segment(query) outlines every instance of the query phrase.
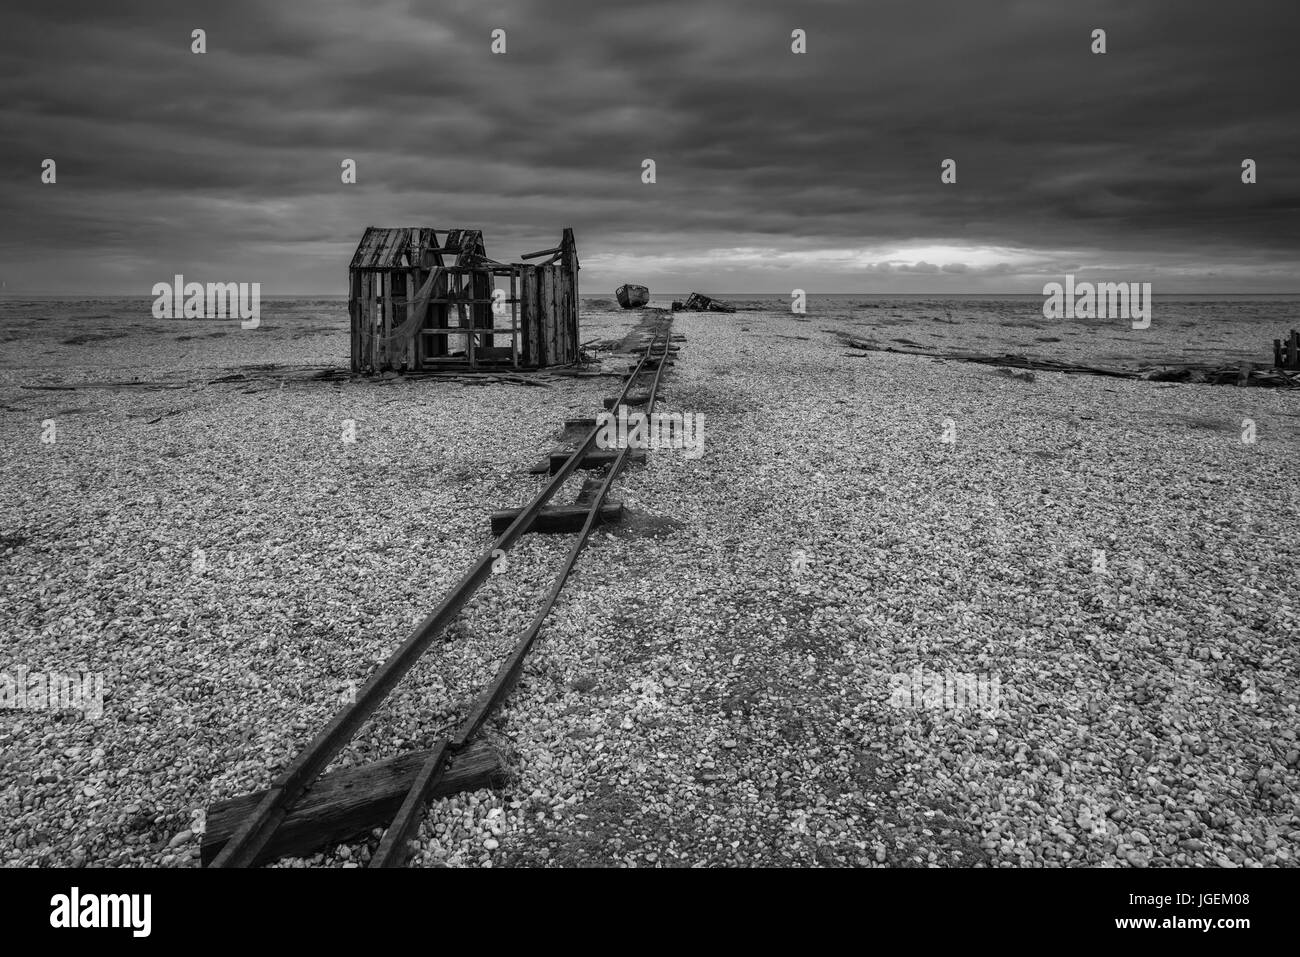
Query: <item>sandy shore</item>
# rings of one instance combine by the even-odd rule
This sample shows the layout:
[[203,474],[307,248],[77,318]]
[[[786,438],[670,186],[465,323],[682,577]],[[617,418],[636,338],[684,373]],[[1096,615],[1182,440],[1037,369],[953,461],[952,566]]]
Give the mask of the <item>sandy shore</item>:
[[[417,864],[1273,865],[1294,863],[1300,839],[1296,727],[1300,397],[1279,391],[1107,380],[1042,373],[1030,384],[981,367],[885,353],[851,359],[820,316],[679,314],[673,330],[687,335],[662,408],[705,415],[703,458],[663,450],[619,481],[631,521],[594,538],[492,736],[511,763],[511,786],[437,802],[422,829]],[[8,666],[105,674],[104,718],[45,711],[0,711],[0,860],[5,864],[196,864],[195,812],[213,801],[263,787],[487,545],[490,509],[524,502],[541,481],[526,470],[554,445],[565,417],[594,414],[616,379],[554,379],[549,388],[402,380],[321,382],[245,368],[247,379],[208,384],[250,364],[344,365],[346,321],[339,304],[269,321],[255,334],[213,322],[162,335],[147,318],[118,338],[65,341],[105,331],[55,316],[9,336],[0,382],[4,512],[0,616]],[[552,539],[527,537],[443,646],[434,647],[341,760],[352,764],[431,742],[489,677],[562,550]],[[916,673],[997,679],[995,708],[965,708],[896,694]],[[582,339],[619,337],[633,322],[626,313],[584,313]],[[138,378],[174,388],[46,391],[21,387]],[[369,853],[359,843],[312,862],[353,865]],[[1257,442],[1242,442],[1243,419],[1253,420]],[[50,419],[58,441],[40,441]]]

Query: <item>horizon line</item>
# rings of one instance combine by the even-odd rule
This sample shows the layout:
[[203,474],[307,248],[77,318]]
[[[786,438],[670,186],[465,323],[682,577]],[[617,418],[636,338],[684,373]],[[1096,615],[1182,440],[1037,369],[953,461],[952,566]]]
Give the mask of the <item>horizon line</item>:
[[[978,291],[960,291],[944,290],[901,292],[857,291],[841,291],[829,292],[804,290],[806,296],[856,296],[890,298],[948,296],[987,297],[1043,297],[1042,292]],[[129,293],[22,291],[0,290],[0,298],[69,299],[132,299],[149,300],[155,298],[151,293]],[[1203,296],[1289,296],[1300,297],[1300,290],[1282,291],[1187,291],[1159,292],[1152,290],[1152,297]],[[309,298],[346,300],[350,297],[346,293],[328,292],[263,293],[263,299],[296,299]],[[791,297],[791,292],[754,292],[742,290],[706,293],[716,297]],[[651,293],[652,298],[665,298],[688,295],[699,290]],[[614,291],[606,293],[580,293],[579,298],[614,298]]]

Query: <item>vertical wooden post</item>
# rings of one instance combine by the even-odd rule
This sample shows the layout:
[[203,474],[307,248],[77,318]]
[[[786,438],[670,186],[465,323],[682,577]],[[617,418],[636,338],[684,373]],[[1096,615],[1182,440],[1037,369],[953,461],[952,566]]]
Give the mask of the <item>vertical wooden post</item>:
[[560,284],[560,268],[558,264],[549,268],[549,285],[551,290],[552,334],[551,343],[552,347],[548,362],[552,365],[558,365],[564,362],[562,329],[564,322],[562,307],[562,290]]
[[364,364],[368,371],[373,372],[376,364],[375,345],[374,280],[374,273],[367,271],[362,274],[360,311]]
[[563,268],[558,263],[550,269],[553,292],[553,303],[554,317],[553,322],[555,347],[551,359],[551,365],[558,365],[567,363],[567,317],[564,304]]
[[[477,367],[475,354],[476,336],[474,329],[475,323],[474,308],[472,304],[467,318],[463,302],[458,304],[458,310],[461,326],[468,328],[466,339],[466,353],[471,370]],[[468,295],[472,297],[473,285],[472,276],[461,273],[459,298],[463,300]]]
[[540,346],[539,351],[540,365],[545,366],[554,363],[555,347],[555,321],[553,267],[543,266],[536,266],[539,290],[539,320]]
[[353,374],[360,373],[360,333],[358,316],[359,280],[359,273],[350,269],[349,276],[349,301],[348,305],[350,324],[350,367]]
[[565,312],[563,318],[565,325],[568,343],[565,362],[578,361],[581,338],[579,328],[579,287],[578,276],[580,265],[576,251],[576,243],[572,228],[566,226],[562,233],[561,245],[562,251],[561,266],[563,270],[564,302]]
[[1290,369],[1300,369],[1300,333],[1292,329],[1287,349],[1287,364]]
[[388,352],[386,343],[383,338],[386,324],[383,309],[383,272],[371,272],[372,294],[371,298],[373,314],[372,336],[375,355],[375,372],[381,372],[386,369]]
[[1281,339],[1273,339],[1274,351],[1274,363],[1276,368],[1284,368],[1283,348]]
[[[472,278],[470,290],[471,298],[475,300],[490,300],[495,285],[490,271],[477,269],[471,274]],[[494,322],[491,302],[476,301],[471,310],[475,320],[474,325],[481,329],[492,329]],[[495,343],[494,336],[486,335],[482,344],[487,347],[492,347]]]
[[512,269],[509,279],[511,306],[511,325],[512,333],[511,337],[513,366],[517,369],[519,365],[520,342],[519,338],[517,281],[516,270]]
[[[386,325],[385,336],[390,337],[394,335],[400,324],[396,311],[396,302],[394,294],[394,286],[399,277],[398,273],[394,271],[384,272],[385,311]],[[396,369],[402,367],[407,345],[401,342],[393,341],[389,346],[389,354],[388,365],[390,369]]]
[[576,270],[564,266],[562,273],[564,312],[563,320],[565,325],[566,342],[566,362],[576,362],[579,357],[578,309],[577,284]]
[[[418,277],[418,268],[412,267],[407,270],[405,275],[406,295],[406,305],[403,321],[409,321],[413,316],[414,302],[419,288]],[[411,370],[414,371],[420,368],[421,360],[420,354],[422,335],[418,326],[409,340],[408,355]]]
[[376,356],[376,372],[386,371],[389,363],[389,345],[385,340],[388,330],[388,326],[384,299],[385,285],[384,281],[385,275],[382,271],[372,272],[372,280],[374,284],[374,296],[376,323],[375,330]]
[[369,373],[373,368],[373,343],[372,320],[370,313],[370,276],[369,272],[362,272],[360,278],[359,288],[360,294],[358,307],[362,363],[363,369]]
[[569,331],[571,346],[571,361],[578,361],[581,337],[579,331],[579,301],[577,269],[575,265],[572,269],[566,269],[566,285]]
[[567,310],[565,304],[565,271],[558,262],[553,268],[555,295],[555,309],[556,351],[552,360],[552,364],[563,364],[568,362]]
[[[429,325],[434,328],[446,329],[450,327],[450,306],[445,302],[437,302],[430,306]],[[444,357],[450,354],[451,339],[446,335],[436,335],[431,337],[432,354],[436,357]],[[439,282],[432,291],[434,299],[449,299],[453,287],[453,280],[449,274],[443,273],[444,279]],[[440,252],[430,252],[430,269],[446,266]],[[432,230],[430,250],[440,249],[445,241],[438,240],[436,229]]]
[[366,329],[365,296],[365,273],[359,271],[355,280],[355,285],[357,293],[356,313],[357,333],[357,364],[359,373],[364,371],[368,360],[368,337]]
[[519,265],[520,278],[520,286],[522,338],[526,365],[533,367],[540,365],[538,351],[538,321],[536,295],[536,267],[529,264]]

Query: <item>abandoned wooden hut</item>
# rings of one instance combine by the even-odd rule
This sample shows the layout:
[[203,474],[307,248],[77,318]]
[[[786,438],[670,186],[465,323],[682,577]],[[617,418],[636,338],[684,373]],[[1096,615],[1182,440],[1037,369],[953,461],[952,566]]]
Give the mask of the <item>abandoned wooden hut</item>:
[[431,227],[391,228],[367,227],[350,265],[349,310],[351,325],[351,368],[356,373],[433,371],[451,369],[531,369],[572,363],[579,357],[577,255],[572,229],[565,228],[557,246],[523,256],[523,260],[545,258],[544,263],[502,263],[488,258],[480,230],[453,229],[442,233]]

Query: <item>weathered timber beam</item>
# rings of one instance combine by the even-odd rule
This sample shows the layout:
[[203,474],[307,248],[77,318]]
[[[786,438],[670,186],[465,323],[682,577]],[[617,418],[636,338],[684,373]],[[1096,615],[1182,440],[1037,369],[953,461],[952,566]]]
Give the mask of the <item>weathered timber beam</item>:
[[[578,468],[589,470],[607,467],[617,458],[620,450],[616,449],[597,449],[586,454],[579,464]],[[549,472],[553,474],[561,469],[573,452],[569,450],[560,450],[551,452],[549,460]],[[646,459],[645,451],[633,450],[629,457],[629,462],[644,463]]]
[[[570,506],[548,506],[541,511],[526,530],[538,533],[568,533],[582,530],[590,508],[580,505]],[[491,526],[494,531],[508,527],[519,514],[520,509],[505,509],[496,511],[491,514]],[[617,522],[622,518],[622,503],[614,503],[601,506],[599,521],[606,523]]]
[[[358,768],[350,768],[323,775],[290,812],[268,846],[267,859],[311,854],[319,848],[336,845],[378,827],[387,827],[401,805],[431,751],[415,751]],[[506,775],[499,753],[480,741],[470,745],[450,759],[432,795],[435,799],[463,791],[501,786]],[[262,791],[215,803],[208,808],[201,853],[204,866],[212,860],[267,792]]]
[[523,255],[521,258],[525,260],[543,257],[553,255],[562,251],[562,246],[555,247]]
[[620,404],[619,397],[608,397],[603,400],[604,407],[608,410],[614,410],[618,405],[631,406],[637,406],[646,404],[650,397],[650,392],[636,392],[628,394],[624,397]]
[[420,330],[426,334],[451,335],[489,335],[510,336],[517,335],[519,331],[505,328],[443,327],[432,327]]

